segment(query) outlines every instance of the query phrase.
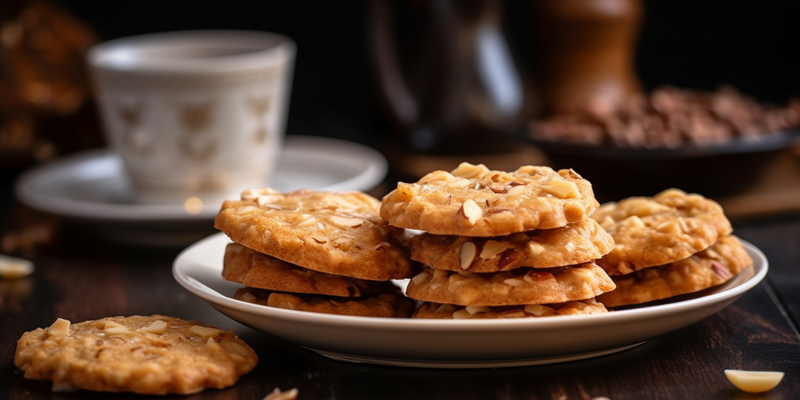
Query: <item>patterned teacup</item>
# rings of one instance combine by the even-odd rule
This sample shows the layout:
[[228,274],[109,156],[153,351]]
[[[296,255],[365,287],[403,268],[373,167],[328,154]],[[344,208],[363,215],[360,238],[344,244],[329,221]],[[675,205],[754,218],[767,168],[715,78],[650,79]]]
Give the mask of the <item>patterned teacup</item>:
[[287,37],[271,33],[251,31],[186,31],[153,34],[123,38],[102,43],[92,48],[88,56],[108,142],[122,160],[137,201],[152,204],[173,204],[196,198],[207,203],[237,197],[240,190],[266,185],[282,143],[288,106],[295,51],[294,42]]

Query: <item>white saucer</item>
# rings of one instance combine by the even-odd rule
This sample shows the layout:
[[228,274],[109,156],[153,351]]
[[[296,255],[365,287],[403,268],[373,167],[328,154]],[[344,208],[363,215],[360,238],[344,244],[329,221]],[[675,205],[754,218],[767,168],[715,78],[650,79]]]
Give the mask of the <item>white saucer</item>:
[[226,281],[221,276],[223,253],[229,238],[220,233],[209,237],[187,248],[176,259],[173,265],[173,275],[179,284],[225,315],[252,328],[292,342],[335,360],[398,366],[433,368],[489,368],[544,364],[571,361],[600,356],[628,349],[649,340],[695,323],[723,309],[760,282],[767,275],[768,263],[762,252],[750,243],[742,242],[755,264],[724,285],[686,296],[603,314],[562,317],[489,320],[424,320],[358,317],[330,315],[268,307],[236,300],[231,297],[241,285]]
[[[119,158],[108,150],[97,150],[66,157],[24,173],[16,183],[16,194],[21,202],[33,208],[50,213],[101,231],[103,238],[111,241],[142,245],[185,246],[213,232],[211,223],[221,204],[206,204],[199,210],[187,211],[183,204],[169,205],[136,204]],[[368,147],[354,143],[335,139],[305,136],[287,136],[271,180],[263,184],[284,192],[304,188],[333,191],[371,189],[383,180],[387,171],[387,162],[380,153]]]

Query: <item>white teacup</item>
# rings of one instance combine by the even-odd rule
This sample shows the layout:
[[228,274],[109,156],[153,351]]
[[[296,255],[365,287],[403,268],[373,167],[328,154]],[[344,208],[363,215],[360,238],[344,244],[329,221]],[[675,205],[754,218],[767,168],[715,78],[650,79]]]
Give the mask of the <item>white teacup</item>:
[[111,146],[121,157],[137,200],[144,203],[181,203],[195,196],[205,202],[216,202],[226,198],[236,198],[242,189],[266,185],[283,141],[296,47],[291,39],[277,34],[252,31],[184,31],[153,34],[116,39],[93,46],[88,55],[107,138]]

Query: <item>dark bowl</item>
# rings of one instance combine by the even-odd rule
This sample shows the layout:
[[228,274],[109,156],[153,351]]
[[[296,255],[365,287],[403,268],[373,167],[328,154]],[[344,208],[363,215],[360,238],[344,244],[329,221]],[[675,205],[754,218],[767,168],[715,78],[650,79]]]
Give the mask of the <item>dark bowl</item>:
[[600,202],[613,201],[626,197],[637,195],[649,196],[671,187],[712,197],[731,195],[744,191],[756,183],[766,167],[782,152],[787,150],[800,138],[800,129],[762,135],[754,139],[736,138],[723,145],[704,147],[688,147],[673,149],[640,149],[613,147],[609,145],[599,146],[573,145],[554,142],[534,141],[546,153],[554,168],[572,168],[592,183],[596,196]]

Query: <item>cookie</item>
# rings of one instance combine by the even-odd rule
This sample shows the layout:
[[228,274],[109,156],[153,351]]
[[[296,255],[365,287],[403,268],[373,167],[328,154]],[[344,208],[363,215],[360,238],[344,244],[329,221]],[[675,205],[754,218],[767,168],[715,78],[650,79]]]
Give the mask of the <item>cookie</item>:
[[614,238],[615,246],[613,250],[596,262],[611,275],[622,275],[649,267],[671,263],[688,257],[707,248],[720,238],[732,233],[732,228],[718,203],[697,194],[688,194],[677,189],[669,189],[651,198],[643,197],[632,197],[616,203],[603,204],[592,216]]
[[390,227],[379,216],[380,201],[368,195],[358,192],[334,193],[299,190],[283,194],[272,189],[250,189],[243,192],[240,200],[225,201],[215,220],[215,226],[229,236],[232,241],[264,254],[316,271],[368,280],[402,279],[414,275],[416,269],[403,250],[394,244]]
[[578,264],[598,259],[610,251],[614,245],[613,238],[592,219],[587,219],[581,222],[554,229],[536,230],[499,237],[487,238],[480,238],[446,235],[435,235],[425,234],[413,243],[411,249],[411,258],[433,268],[455,271],[486,272],[505,271],[521,267],[548,268]]
[[112,317],[72,324],[60,318],[51,326],[24,333],[18,342],[14,362],[23,371],[26,378],[53,381],[53,391],[65,391],[79,389],[109,392],[131,392],[143,394],[187,394],[199,392],[205,388],[223,388],[234,384],[238,378],[253,369],[258,361],[255,352],[232,332],[218,329],[196,322],[158,315],[148,316]]
[[608,312],[603,304],[591,299],[580,301],[572,301],[564,303],[544,305],[509,306],[501,307],[471,306],[464,307],[447,304],[425,303],[413,314],[411,318],[436,319],[491,319],[514,318],[526,318],[571,315],[584,315],[604,313]]
[[579,222],[591,215],[598,206],[590,183],[572,170],[561,170],[557,172],[548,167],[534,166],[524,166],[513,172],[493,171],[482,165],[463,163],[451,172],[437,171],[428,174],[415,183],[398,183],[398,187],[383,198],[380,214],[393,226],[425,231],[432,234],[486,237],[500,236],[537,229],[552,229]]
[[241,301],[273,307],[310,312],[341,315],[372,317],[403,318],[408,318],[415,308],[415,302],[399,293],[386,293],[360,298],[340,298],[315,295],[300,295],[270,291],[246,287],[236,291],[234,298]]
[[428,302],[461,305],[496,306],[563,303],[568,301],[589,299],[614,288],[614,283],[602,269],[593,263],[586,263],[575,266],[544,269],[520,268],[510,271],[479,274],[468,272],[456,272],[438,269],[426,268],[409,282],[406,293],[411,298]]
[[222,275],[224,279],[251,287],[295,293],[319,294],[343,297],[357,297],[376,293],[391,292],[395,287],[390,281],[370,281],[319,272],[297,266],[257,252],[235,243],[230,243],[226,248],[223,265]]
[[596,298],[608,307],[645,303],[684,294],[692,293],[722,284],[752,264],[752,260],[735,236],[728,236],[718,240],[715,244],[703,251],[687,258],[667,265],[649,268],[626,275],[612,277],[617,286],[613,291],[601,295]]

